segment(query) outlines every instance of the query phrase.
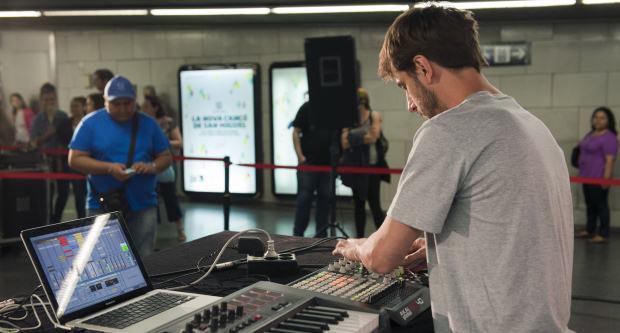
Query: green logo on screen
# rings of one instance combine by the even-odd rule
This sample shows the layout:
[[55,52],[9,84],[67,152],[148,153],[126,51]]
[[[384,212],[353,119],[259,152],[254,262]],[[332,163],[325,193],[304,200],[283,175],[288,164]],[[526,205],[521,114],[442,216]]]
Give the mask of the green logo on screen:
[[125,243],[121,243],[120,246],[121,244],[121,249],[123,252],[127,252],[129,249],[127,244]]

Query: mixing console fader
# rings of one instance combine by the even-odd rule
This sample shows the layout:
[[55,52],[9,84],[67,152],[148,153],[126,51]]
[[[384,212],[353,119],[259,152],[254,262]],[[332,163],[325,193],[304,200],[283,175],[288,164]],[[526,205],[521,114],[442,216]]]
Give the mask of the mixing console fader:
[[330,264],[326,267],[289,284],[295,288],[315,292],[339,299],[353,305],[366,305],[378,310],[400,325],[407,325],[419,314],[430,307],[430,300],[427,274],[418,274],[399,268],[389,274],[379,274],[370,272],[358,263],[342,259]]

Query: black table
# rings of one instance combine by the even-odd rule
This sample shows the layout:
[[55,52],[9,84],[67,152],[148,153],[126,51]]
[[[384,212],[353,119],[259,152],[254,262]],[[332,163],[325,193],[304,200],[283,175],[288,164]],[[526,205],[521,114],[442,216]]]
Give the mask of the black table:
[[[269,280],[277,283],[286,284],[310,273],[319,268],[327,265],[335,259],[330,253],[337,242],[333,240],[322,244],[312,250],[297,254],[297,260],[300,266],[300,273],[282,277],[248,276],[245,264],[230,269],[212,272],[210,276],[195,286],[183,290],[183,291],[200,293],[223,297],[235,291],[261,280]],[[199,260],[203,258],[201,266],[211,264],[225,243],[236,232],[220,232],[152,254],[142,260],[150,276],[154,276],[196,267]],[[320,239],[275,235],[271,235],[275,242],[276,252],[309,245]],[[180,283],[188,283],[200,277],[202,272],[188,276],[180,277],[173,281],[165,282],[182,274],[151,278],[155,288],[163,288],[176,286]],[[432,332],[432,320],[429,310],[418,318],[412,327],[398,328],[391,329],[394,332]],[[234,247],[237,241],[233,241],[224,252],[219,263],[244,258],[244,254],[239,254]],[[55,332],[61,332],[53,330],[43,311],[44,331]]]

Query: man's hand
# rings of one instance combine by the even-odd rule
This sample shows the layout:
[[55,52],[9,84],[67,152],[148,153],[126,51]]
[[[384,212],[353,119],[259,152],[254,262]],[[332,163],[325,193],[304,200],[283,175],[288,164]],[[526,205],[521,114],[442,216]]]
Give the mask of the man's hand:
[[346,240],[339,240],[335,248],[332,253],[334,255],[341,255],[347,259],[355,261],[360,261],[357,254],[357,249],[356,251],[357,246],[362,244],[367,239],[348,239]]
[[348,136],[349,138],[349,128],[344,128],[342,129],[341,140],[341,145],[344,150],[348,149],[351,147],[349,141]]
[[298,165],[303,165],[306,161],[306,157],[303,155],[299,155],[298,158]]
[[132,165],[132,169],[134,169],[137,174],[155,174],[156,170],[153,164],[154,163],[149,163],[137,162]]
[[423,266],[426,262],[426,239],[422,237],[415,240],[412,244],[408,252],[403,261],[402,266],[412,268]]
[[116,179],[122,182],[123,182],[130,178],[131,176],[130,174],[126,174],[125,171],[125,167],[123,164],[117,163],[109,163],[108,168],[108,173],[114,177]]

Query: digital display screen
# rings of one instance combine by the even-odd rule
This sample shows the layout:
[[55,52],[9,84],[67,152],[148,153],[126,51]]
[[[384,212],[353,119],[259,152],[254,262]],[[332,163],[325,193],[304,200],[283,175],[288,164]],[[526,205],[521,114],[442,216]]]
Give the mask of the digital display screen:
[[[272,136],[272,150],[274,165],[297,166],[298,162],[292,139],[293,128],[291,125],[300,107],[308,99],[308,85],[305,66],[279,66],[275,65],[271,68]],[[297,195],[297,171],[288,169],[274,169],[274,175],[273,190],[275,195]],[[338,177],[336,181],[336,194],[340,196],[351,196],[352,192],[350,188],[343,185]]]
[[[229,156],[232,163],[256,163],[256,122],[255,89],[257,70],[253,65],[246,68],[231,68],[181,69],[179,78],[180,86],[182,128],[184,137],[183,152],[185,157],[197,157],[220,158]],[[185,192],[208,193],[223,193],[225,186],[224,163],[219,161],[191,161],[183,161],[183,183]],[[233,164],[230,168],[229,189],[231,193],[242,194],[255,194],[257,190],[257,171],[253,168],[237,166]]]
[[102,215],[95,220],[94,224],[31,238],[31,242],[46,279],[58,304],[57,313],[59,317],[116,297],[146,286],[148,286],[118,220],[105,218],[107,215]]

